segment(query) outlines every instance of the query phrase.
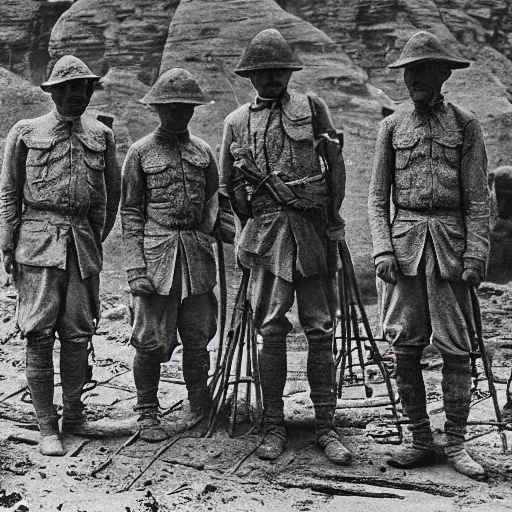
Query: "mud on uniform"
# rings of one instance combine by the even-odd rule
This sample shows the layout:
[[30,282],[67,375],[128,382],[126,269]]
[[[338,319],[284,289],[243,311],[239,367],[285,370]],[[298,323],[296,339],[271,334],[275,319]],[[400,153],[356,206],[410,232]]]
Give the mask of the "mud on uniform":
[[[484,276],[489,249],[489,194],[487,184],[487,162],[484,142],[478,121],[473,116],[440,97],[429,109],[419,110],[410,103],[382,121],[378,137],[369,197],[369,216],[376,264],[386,255],[395,254],[400,268],[395,286],[379,280],[381,307],[381,320],[385,336],[393,346],[398,359],[397,378],[406,413],[418,425],[428,423],[420,362],[422,348],[432,341],[444,358],[443,387],[447,420],[444,431],[455,438],[464,438],[470,398],[469,357],[476,349],[475,327],[469,285],[462,281],[462,272],[471,267]],[[394,207],[394,217],[390,212],[390,197]]]
[[18,122],[8,134],[0,183],[0,241],[2,251],[15,250],[15,281],[19,297],[18,323],[22,333],[27,339],[27,378],[42,433],[55,430],[57,417],[53,404],[53,365],[52,354],[55,332],[59,334],[61,345],[60,366],[63,391],[64,419],[71,421],[78,419],[82,415],[80,397],[87,365],[87,345],[93,334],[100,315],[99,296],[99,274],[102,268],[102,243],[114,225],[120,194],[120,178],[117,167],[113,133],[109,128],[88,115],[70,121],[54,110],[42,117]]
[[[293,327],[286,315],[292,306],[296,294],[300,321],[309,343],[308,364],[308,378],[311,389],[311,398],[315,406],[317,430],[329,430],[332,424],[336,401],[335,388],[335,373],[332,352],[332,324],[335,301],[333,291],[334,276],[338,266],[335,243],[326,237],[328,203],[332,200],[325,178],[301,184],[301,180],[321,176],[324,171],[313,145],[312,116],[308,96],[290,90],[281,100],[272,102],[262,101],[257,97],[253,103],[244,105],[226,117],[221,152],[221,184],[231,191],[237,178],[233,166],[235,160],[230,148],[233,143],[250,149],[256,164],[263,173],[277,172],[284,183],[296,183],[291,187],[298,199],[297,208],[278,204],[263,188],[251,198],[252,218],[248,219],[241,233],[237,249],[240,263],[251,270],[251,299],[256,330],[263,338],[260,365],[262,380],[265,421],[268,425],[283,423],[283,393],[286,380],[286,337]],[[333,172],[345,174],[340,150]],[[323,108],[321,110],[327,117],[328,107],[317,97]]]
[[138,392],[137,409],[158,406],[157,394],[161,363],[169,360],[173,350],[178,345],[177,332],[183,344],[183,372],[190,398],[203,399],[208,394],[206,386],[209,366],[208,343],[216,333],[216,320],[217,304],[213,289],[216,283],[216,267],[211,235],[217,212],[218,171],[212,151],[204,141],[186,132],[175,134],[161,127],[137,142],[130,148],[123,166],[121,213],[126,259],[125,263],[129,281],[142,277],[148,277],[155,289],[155,293],[145,296],[134,296],[134,322],[130,341],[137,351],[134,364],[135,379]]

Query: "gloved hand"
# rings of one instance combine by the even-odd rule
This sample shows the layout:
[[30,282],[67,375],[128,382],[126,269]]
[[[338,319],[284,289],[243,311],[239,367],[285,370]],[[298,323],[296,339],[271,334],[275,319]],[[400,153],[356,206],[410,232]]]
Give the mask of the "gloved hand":
[[13,272],[15,259],[14,258],[14,250],[10,249],[3,251],[2,255],[3,265],[6,273],[8,274],[12,274]]
[[398,264],[397,260],[395,256],[390,254],[381,256],[376,266],[376,275],[381,279],[388,283],[392,284],[396,284],[397,280],[397,275],[399,271]]
[[141,276],[136,278],[129,282],[130,290],[133,296],[146,296],[155,293],[155,289],[153,285],[149,279],[145,276]]
[[483,280],[483,277],[478,269],[469,267],[464,270],[462,276],[462,280],[473,287],[478,288]]

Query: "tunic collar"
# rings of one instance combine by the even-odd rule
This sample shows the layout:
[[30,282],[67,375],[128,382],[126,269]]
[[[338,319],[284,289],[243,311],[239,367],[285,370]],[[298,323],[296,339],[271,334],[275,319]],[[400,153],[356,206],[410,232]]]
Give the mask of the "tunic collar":
[[60,114],[56,108],[55,107],[52,111],[52,112],[54,116],[59,123],[67,124],[71,124],[72,126],[77,128],[81,127],[81,116],[75,117],[67,117]]
[[270,98],[263,98],[258,95],[257,94],[253,102],[250,106],[250,111],[258,111],[262,110],[266,108],[281,107],[288,103],[290,99],[290,96],[288,92],[285,92],[284,95],[279,98],[272,99]]
[[165,128],[161,125],[159,125],[155,132],[156,136],[161,139],[172,142],[177,141],[181,143],[186,143],[190,141],[190,133],[188,129],[181,132],[173,132]]

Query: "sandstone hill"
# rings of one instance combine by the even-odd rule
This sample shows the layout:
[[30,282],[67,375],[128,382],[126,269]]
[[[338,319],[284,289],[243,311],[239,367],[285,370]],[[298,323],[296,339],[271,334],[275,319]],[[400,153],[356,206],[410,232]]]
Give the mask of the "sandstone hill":
[[[281,31],[304,62],[304,70],[294,75],[293,86],[302,90],[314,89],[331,107],[335,121],[345,131],[348,178],[344,214],[348,222],[348,235],[359,272],[371,281],[371,252],[366,211],[366,200],[375,134],[381,115],[381,100],[388,97],[401,102],[406,96],[400,72],[387,69],[386,65],[395,59],[408,38],[419,29],[431,30],[454,51],[475,62],[469,69],[455,72],[446,86],[446,94],[454,101],[475,113],[482,123],[488,147],[490,168],[509,163],[512,159],[512,44],[509,34],[512,24],[512,8],[507,0],[183,0],[81,0],[64,2],[5,0],[0,7],[0,48],[6,48],[13,57],[2,56],[1,64],[37,84],[41,81],[40,63],[51,63],[68,52],[85,59],[95,72],[104,76],[91,108],[113,114],[122,158],[128,146],[153,128],[157,121],[153,112],[137,102],[155,80],[158,72],[173,66],[184,66],[196,75],[212,103],[197,109],[192,128],[215,148],[220,143],[223,117],[240,103],[249,101],[253,93],[249,83],[232,72],[240,54],[254,34],[263,28],[274,27]],[[49,37],[49,29],[60,8],[62,12]],[[9,122],[24,113],[18,110],[6,117]],[[26,83],[19,87],[31,94],[31,86]],[[46,57],[34,63],[34,56],[45,53]]]

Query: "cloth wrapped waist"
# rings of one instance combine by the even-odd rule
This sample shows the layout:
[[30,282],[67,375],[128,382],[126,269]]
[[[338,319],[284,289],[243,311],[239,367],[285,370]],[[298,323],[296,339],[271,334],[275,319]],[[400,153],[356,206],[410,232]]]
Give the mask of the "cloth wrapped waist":
[[201,210],[193,205],[183,205],[178,209],[173,203],[148,203],[146,208],[147,224],[153,225],[158,232],[158,227],[165,232],[166,229],[176,230],[195,229],[201,218]]
[[462,220],[462,212],[460,208],[448,209],[437,209],[433,210],[421,209],[409,209],[398,207],[395,214],[395,219],[404,220],[416,220],[437,219],[442,220],[444,219],[453,221],[454,220]]
[[28,206],[22,214],[22,220],[48,222],[52,224],[68,224],[72,221],[81,220],[87,220],[87,216],[86,212],[80,212],[75,214],[54,210],[44,209],[40,209]]

